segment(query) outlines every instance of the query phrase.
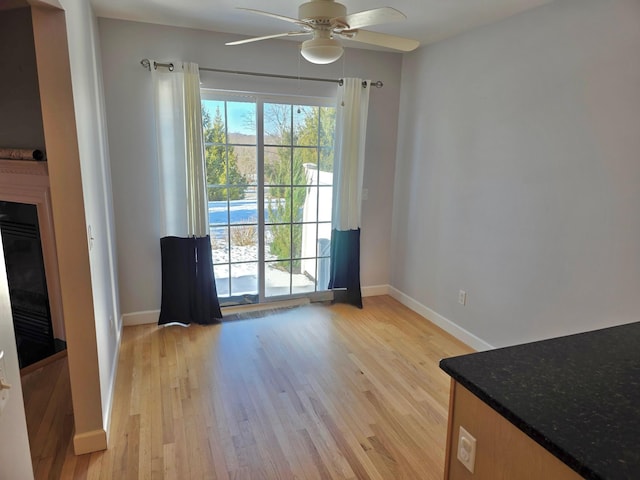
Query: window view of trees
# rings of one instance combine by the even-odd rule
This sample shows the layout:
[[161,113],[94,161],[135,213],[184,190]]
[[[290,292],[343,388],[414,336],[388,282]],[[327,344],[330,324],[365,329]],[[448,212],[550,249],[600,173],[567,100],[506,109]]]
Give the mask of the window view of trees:
[[[257,302],[260,285],[266,297],[312,292],[327,289],[328,251],[326,247],[330,238],[331,202],[335,108],[289,103],[270,103],[265,100],[242,96],[231,99],[210,95],[202,101],[203,137],[205,150],[209,219],[214,269],[219,297],[228,297],[228,304]],[[261,258],[265,261],[263,270],[258,267]],[[258,112],[262,112],[262,122],[257,122]],[[259,270],[264,272],[264,278],[259,280]],[[264,204],[259,202],[264,192]],[[264,218],[263,224],[259,224],[258,218]],[[264,246],[264,252],[259,251],[260,244]]]
[[222,115],[218,106],[212,121],[211,114],[203,104],[202,111],[205,149],[206,171],[207,183],[215,188],[208,188],[208,201],[225,200],[239,200],[245,198],[245,186],[248,182],[246,177],[239,172],[238,165],[238,158],[233,146],[226,146],[227,135]]
[[294,224],[303,221],[302,212],[307,193],[308,178],[305,164],[319,166],[320,170],[331,171],[333,163],[333,134],[335,126],[335,109],[331,108],[306,106],[295,106],[288,104],[264,104],[265,145],[273,145],[265,154],[265,184],[270,186],[265,196],[266,212],[272,237],[269,250],[279,259],[293,259],[291,263],[280,262],[273,265],[277,268],[289,270],[293,273],[300,273],[300,263],[302,236],[302,229]]

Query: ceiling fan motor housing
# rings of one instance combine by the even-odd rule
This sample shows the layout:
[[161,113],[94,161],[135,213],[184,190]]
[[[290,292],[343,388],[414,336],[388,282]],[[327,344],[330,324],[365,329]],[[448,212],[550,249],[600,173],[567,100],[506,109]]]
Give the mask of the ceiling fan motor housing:
[[345,17],[347,13],[347,10],[345,6],[332,0],[314,0],[300,5],[298,17],[302,20],[308,21],[315,24],[325,24],[330,27],[330,19],[338,17]]

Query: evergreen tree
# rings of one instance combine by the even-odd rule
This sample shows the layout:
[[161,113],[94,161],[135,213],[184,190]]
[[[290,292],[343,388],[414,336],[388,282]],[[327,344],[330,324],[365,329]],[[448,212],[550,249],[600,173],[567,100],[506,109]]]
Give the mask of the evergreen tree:
[[303,156],[302,163],[319,164],[319,170],[326,171],[332,171],[333,167],[333,146],[335,126],[335,108],[329,107],[301,107],[304,114],[303,124],[297,133],[297,145],[312,146],[319,146],[319,151],[308,149],[301,150],[300,153]]
[[208,188],[208,201],[244,199],[247,180],[239,171],[237,163],[237,154],[232,146],[226,146],[226,135],[224,122],[219,108],[217,108],[212,122],[210,112],[202,104],[206,168],[207,184],[213,186]]
[[[266,133],[276,143],[283,146],[278,148],[278,157],[276,161],[265,165],[265,178],[270,185],[279,185],[270,189],[272,200],[267,205],[268,222],[277,224],[271,226],[272,240],[270,247],[271,253],[282,259],[299,257],[301,253],[302,237],[302,227],[294,222],[302,222],[302,212],[306,198],[307,191],[304,187],[307,183],[305,164],[319,164],[320,170],[331,171],[333,164],[333,135],[335,127],[335,108],[299,107],[296,113],[303,116],[302,122],[295,122],[296,126],[291,132],[292,105],[270,105],[265,110],[269,118],[268,124],[273,125],[276,131]],[[293,260],[291,267],[293,273],[300,273],[300,260]],[[319,151],[315,148],[292,148],[292,133],[297,146],[319,146]],[[292,222],[293,226],[286,225]],[[285,185],[298,185],[293,187]]]

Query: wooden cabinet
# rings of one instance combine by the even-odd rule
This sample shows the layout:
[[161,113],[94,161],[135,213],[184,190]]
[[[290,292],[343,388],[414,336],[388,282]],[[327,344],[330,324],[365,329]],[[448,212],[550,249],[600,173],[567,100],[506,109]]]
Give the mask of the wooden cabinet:
[[[583,478],[575,472],[456,381],[452,379],[449,413],[446,457],[444,480],[538,480],[542,479],[563,480],[578,480]],[[476,440],[476,451],[475,466],[473,475],[457,458],[458,440],[460,426],[464,427]]]

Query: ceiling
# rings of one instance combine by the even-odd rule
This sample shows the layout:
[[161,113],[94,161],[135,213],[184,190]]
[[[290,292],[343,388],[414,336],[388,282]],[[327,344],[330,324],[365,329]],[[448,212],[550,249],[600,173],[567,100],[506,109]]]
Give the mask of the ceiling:
[[[192,28],[252,36],[271,35],[291,30],[291,24],[275,19],[237,10],[236,7],[252,8],[297,18],[297,8],[300,2],[289,0],[272,0],[268,2],[256,0],[91,0],[97,16]],[[386,6],[391,6],[401,11],[407,16],[407,20],[392,24],[369,27],[369,30],[416,39],[425,45],[543,4],[549,3],[554,0],[379,0],[375,2],[368,0],[341,0],[349,13]],[[349,42],[350,47],[361,47],[357,42]]]

